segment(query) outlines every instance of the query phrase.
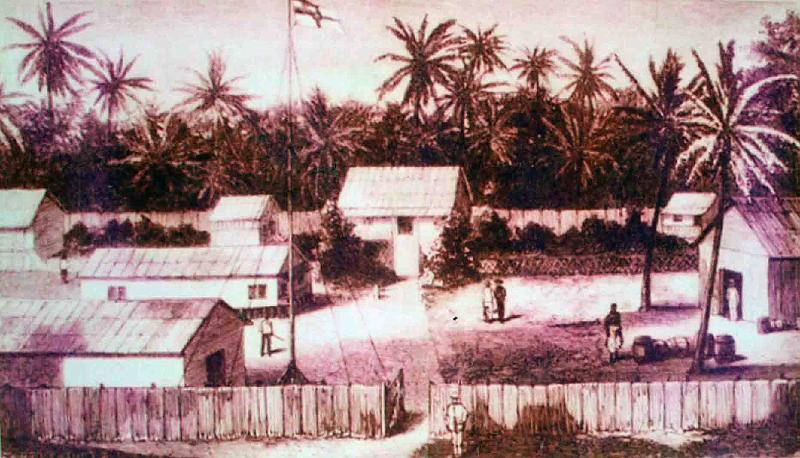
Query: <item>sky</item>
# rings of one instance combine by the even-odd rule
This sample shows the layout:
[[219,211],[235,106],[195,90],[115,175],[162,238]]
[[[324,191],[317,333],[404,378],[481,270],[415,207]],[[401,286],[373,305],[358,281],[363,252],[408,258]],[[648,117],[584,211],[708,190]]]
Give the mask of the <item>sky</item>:
[[[378,101],[376,89],[396,68],[391,62],[374,62],[383,53],[404,51],[398,40],[385,29],[397,17],[416,28],[427,13],[432,24],[453,18],[462,26],[487,28],[497,22],[499,32],[506,36],[510,46],[508,63],[525,47],[546,46],[571,57],[569,46],[558,37],[566,36],[576,40],[590,39],[602,56],[614,52],[644,81],[650,55],[660,61],[670,46],[687,61],[687,79],[694,71],[690,51],[694,47],[708,63],[717,61],[717,41],[737,40],[737,66],[753,66],[757,61],[749,45],[760,37],[762,17],[783,20],[787,9],[800,10],[799,1],[723,0],[440,0],[318,0],[319,4],[337,12],[343,30],[295,27],[300,87],[305,93],[317,85],[337,102],[352,99],[370,104]],[[90,28],[74,36],[74,40],[114,57],[123,49],[126,57],[139,56],[132,75],[152,77],[156,92],[141,97],[166,109],[181,100],[182,94],[174,89],[193,79],[190,69],[205,70],[208,52],[219,51],[226,57],[228,77],[241,76],[238,87],[256,97],[252,106],[261,108],[285,101],[288,92],[284,68],[286,44],[286,0],[52,0],[57,24],[80,11],[89,11]],[[11,90],[20,89],[29,94],[38,93],[34,82],[20,88],[16,71],[23,54],[20,50],[0,50],[0,78]],[[4,17],[13,17],[36,24],[36,11],[45,5],[44,0],[0,0],[0,11]],[[26,35],[7,20],[0,22],[0,46],[27,41]],[[626,82],[617,68],[612,68],[619,87]],[[557,91],[564,83],[555,77],[551,84]],[[511,75],[499,75],[499,79],[512,79]],[[399,97],[400,91],[387,99]]]

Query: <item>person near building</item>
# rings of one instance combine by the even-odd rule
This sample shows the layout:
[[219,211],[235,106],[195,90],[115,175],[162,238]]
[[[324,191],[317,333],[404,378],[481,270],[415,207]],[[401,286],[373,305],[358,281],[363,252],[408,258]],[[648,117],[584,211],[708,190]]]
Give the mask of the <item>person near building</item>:
[[504,323],[505,316],[506,294],[506,290],[503,284],[503,280],[498,278],[495,282],[494,296],[496,304],[497,314],[497,320]]
[[461,402],[459,393],[455,392],[450,395],[450,402],[446,409],[445,421],[447,430],[450,432],[453,449],[453,455],[457,457],[463,455],[464,443],[464,432],[468,415],[466,408]]
[[66,250],[63,250],[59,262],[59,268],[60,272],[61,280],[63,284],[67,284],[69,281],[69,262],[67,256]]
[[484,284],[482,302],[483,320],[486,322],[490,322],[495,312],[496,305],[491,280],[486,280]]
[[267,356],[271,355],[272,351],[272,338],[274,334],[274,330],[272,320],[265,318],[260,325],[260,329],[262,338],[261,341],[261,356]]
[[606,346],[609,353],[609,363],[614,364],[619,358],[619,351],[623,344],[623,338],[621,322],[621,316],[617,309],[617,304],[612,302],[609,312],[604,319],[603,324],[606,337]]
[[727,305],[727,309],[725,314],[731,318],[740,319],[739,312],[740,309],[739,304],[740,298],[739,291],[734,280],[730,279],[727,286],[725,293],[725,297]]

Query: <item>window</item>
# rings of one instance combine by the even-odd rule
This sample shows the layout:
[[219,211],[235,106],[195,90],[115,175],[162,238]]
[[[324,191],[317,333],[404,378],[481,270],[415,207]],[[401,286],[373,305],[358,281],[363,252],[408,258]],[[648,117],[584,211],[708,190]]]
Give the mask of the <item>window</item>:
[[109,286],[107,290],[107,296],[108,300],[113,301],[123,301],[127,299],[126,291],[126,287],[120,286]]
[[673,222],[683,222],[683,215],[673,215],[672,218]]
[[265,299],[267,296],[267,288],[266,284],[259,284],[255,285],[248,285],[248,297],[250,300],[261,299]]
[[409,217],[398,217],[397,221],[398,229],[398,234],[413,234],[413,219]]

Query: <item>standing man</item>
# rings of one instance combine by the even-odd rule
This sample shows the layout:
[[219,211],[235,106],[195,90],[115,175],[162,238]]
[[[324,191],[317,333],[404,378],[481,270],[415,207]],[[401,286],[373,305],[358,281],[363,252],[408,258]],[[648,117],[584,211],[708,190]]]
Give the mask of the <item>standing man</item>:
[[609,363],[614,364],[618,359],[618,354],[623,342],[623,336],[621,326],[621,316],[617,309],[617,304],[612,302],[609,312],[604,319],[603,325],[606,337],[606,346],[609,353]]
[[484,285],[483,292],[482,302],[483,312],[483,319],[485,322],[489,322],[494,314],[495,308],[495,303],[494,292],[492,288],[491,280],[486,280]]
[[739,313],[740,309],[739,305],[740,297],[738,289],[733,278],[728,280],[728,284],[725,293],[725,297],[727,304],[726,309],[723,314],[729,316],[727,318],[739,320],[742,318]]
[[262,337],[261,344],[261,356],[270,356],[272,351],[271,346],[271,339],[273,336],[273,324],[271,320],[266,317],[261,323],[260,329]]
[[503,280],[498,278],[495,282],[496,286],[494,290],[494,295],[497,309],[498,319],[501,323],[504,321],[505,312],[506,290],[503,285]]
[[468,413],[465,407],[460,401],[459,393],[455,392],[450,395],[451,401],[447,407],[445,416],[446,426],[451,435],[451,439],[453,446],[453,456],[458,457],[463,454],[464,436],[464,431],[466,424]]
[[69,262],[68,263],[66,248],[62,252],[59,261],[59,267],[61,279],[63,284],[67,284],[69,280],[68,278]]

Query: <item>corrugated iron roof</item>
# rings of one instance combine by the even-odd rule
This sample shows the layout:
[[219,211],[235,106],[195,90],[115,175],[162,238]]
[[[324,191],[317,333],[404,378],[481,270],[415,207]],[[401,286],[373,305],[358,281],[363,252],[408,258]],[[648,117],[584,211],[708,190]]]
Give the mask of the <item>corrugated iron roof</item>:
[[222,303],[216,299],[199,299],[120,302],[59,300],[0,299],[0,353],[103,354],[166,354],[179,355],[194,335],[203,321],[215,306]]
[[96,249],[80,273],[79,278],[148,278],[173,279],[218,278],[264,276],[275,276],[279,274],[286,263],[288,255],[288,244],[276,244],[272,245],[228,247],[156,248],[116,248]]
[[255,220],[259,220],[264,214],[273,198],[271,195],[241,195],[237,196],[224,196],[218,201],[208,219],[213,222],[228,221]]
[[31,226],[41,203],[46,194],[46,190],[42,189],[4,189],[0,191],[0,229],[23,229]]
[[351,167],[347,173],[344,184],[339,196],[338,205],[345,216],[352,217],[402,216],[447,216],[452,212],[457,194],[460,171],[459,167]]
[[669,214],[696,216],[705,214],[711,207],[714,203],[717,195],[713,193],[685,192],[679,192],[673,194],[663,212]]
[[734,203],[736,208],[756,235],[770,257],[783,258],[793,258],[800,257],[800,198],[786,198],[766,197],[764,198],[735,198]]

